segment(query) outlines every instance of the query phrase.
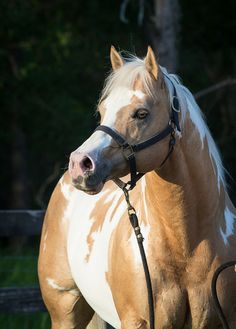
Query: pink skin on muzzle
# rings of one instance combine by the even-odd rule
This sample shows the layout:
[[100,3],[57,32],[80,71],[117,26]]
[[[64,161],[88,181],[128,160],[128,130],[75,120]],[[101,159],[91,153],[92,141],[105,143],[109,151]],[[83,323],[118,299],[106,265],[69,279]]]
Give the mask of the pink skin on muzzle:
[[83,191],[89,194],[94,194],[99,193],[102,189],[106,180],[110,173],[110,161],[108,161],[104,155],[103,151],[107,149],[111,142],[111,138],[107,135],[99,131],[95,131],[80,147],[71,153],[69,163],[69,172],[72,181],[72,185],[79,190]]
[[85,177],[86,173],[90,172],[91,173],[95,171],[95,164],[91,157],[90,157],[85,153],[75,151],[73,152],[72,152],[70,156],[69,167],[69,172],[71,176],[72,179],[75,180],[80,176],[83,177]]

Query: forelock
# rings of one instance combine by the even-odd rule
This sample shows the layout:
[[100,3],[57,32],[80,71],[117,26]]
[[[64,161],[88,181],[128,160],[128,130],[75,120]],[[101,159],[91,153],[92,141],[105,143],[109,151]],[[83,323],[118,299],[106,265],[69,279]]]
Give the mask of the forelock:
[[143,92],[152,97],[156,99],[156,92],[154,86],[153,80],[152,78],[146,69],[144,60],[132,55],[127,56],[129,57],[124,58],[125,64],[116,70],[111,72],[106,79],[99,101],[100,104],[111,92],[117,88],[124,87],[124,88],[133,89],[136,81],[139,80],[143,87]]

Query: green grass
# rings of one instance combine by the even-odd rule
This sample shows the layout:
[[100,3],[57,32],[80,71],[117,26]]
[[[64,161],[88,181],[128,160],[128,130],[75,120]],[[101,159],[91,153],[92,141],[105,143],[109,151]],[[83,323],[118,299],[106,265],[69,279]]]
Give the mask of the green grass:
[[[37,263],[38,251],[30,248],[17,253],[11,251],[3,248],[0,252],[0,287],[17,287],[38,286]],[[48,313],[33,313],[27,314],[21,313],[23,314],[0,314],[0,328],[7,329],[50,329],[50,319]]]
[[0,286],[2,287],[17,286],[34,285],[38,284],[37,271],[37,255],[24,255],[26,256],[18,255],[11,256],[9,255],[0,255]]
[[5,329],[49,329],[50,327],[50,322],[49,315],[46,313],[36,313],[32,314],[13,314],[9,315],[5,314],[0,314],[0,328]]

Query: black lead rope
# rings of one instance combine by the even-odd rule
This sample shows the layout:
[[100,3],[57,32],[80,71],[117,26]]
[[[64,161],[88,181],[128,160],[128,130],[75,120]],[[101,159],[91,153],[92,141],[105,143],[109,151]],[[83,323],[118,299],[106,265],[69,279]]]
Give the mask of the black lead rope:
[[120,180],[114,180],[115,183],[120,187],[121,187],[124,193],[126,202],[127,202],[127,209],[129,217],[130,222],[133,228],[137,241],[140,253],[144,271],[147,289],[148,297],[149,319],[149,321],[150,329],[154,329],[155,327],[154,303],[152,286],[150,274],[143,244],[144,239],[140,228],[138,219],[135,208],[131,205],[129,197],[129,191],[126,186],[128,185],[122,182],[125,185],[121,186],[121,182]]
[[211,289],[214,305],[216,311],[222,323],[223,327],[223,329],[230,329],[229,324],[228,326],[227,320],[223,312],[218,298],[217,291],[217,280],[221,272],[226,269],[235,265],[236,265],[236,261],[230,261],[228,262],[223,264],[217,268],[213,276],[211,285]]

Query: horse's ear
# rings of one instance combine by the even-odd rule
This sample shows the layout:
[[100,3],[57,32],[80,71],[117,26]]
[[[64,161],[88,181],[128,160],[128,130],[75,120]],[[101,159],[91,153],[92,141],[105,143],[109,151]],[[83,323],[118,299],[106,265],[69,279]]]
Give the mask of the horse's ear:
[[124,62],[122,58],[118,52],[116,50],[114,46],[111,46],[110,53],[110,59],[112,67],[114,71],[118,69],[119,68],[124,65]]
[[147,54],[145,58],[145,65],[148,72],[157,80],[158,76],[158,65],[156,60],[155,55],[151,47],[149,45],[148,48]]

